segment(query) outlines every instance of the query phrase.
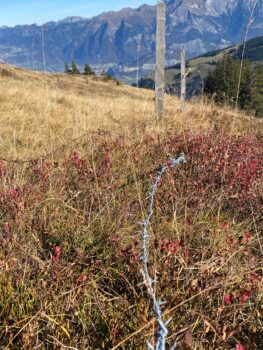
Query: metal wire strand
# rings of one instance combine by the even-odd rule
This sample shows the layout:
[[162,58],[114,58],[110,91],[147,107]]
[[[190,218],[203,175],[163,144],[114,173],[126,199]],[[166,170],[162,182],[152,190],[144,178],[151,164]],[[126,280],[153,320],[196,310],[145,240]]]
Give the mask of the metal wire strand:
[[[150,350],[165,350],[166,346],[166,340],[168,335],[168,331],[167,326],[170,320],[166,321],[163,320],[161,306],[165,303],[158,299],[157,299],[155,294],[154,287],[154,283],[157,283],[151,277],[148,269],[149,253],[149,233],[148,229],[150,224],[150,220],[154,213],[154,199],[161,179],[168,169],[169,168],[173,168],[182,163],[186,163],[186,157],[182,154],[179,158],[175,159],[175,158],[170,159],[169,164],[163,165],[157,173],[157,177],[150,189],[149,196],[149,200],[148,215],[145,220],[142,224],[143,229],[142,234],[142,252],[141,257],[142,267],[142,271],[144,279],[144,282],[146,286],[153,303],[153,310],[155,314],[158,325],[158,329],[156,342],[155,346],[154,346],[148,342],[147,345]],[[176,344],[169,349],[173,350],[176,348]]]

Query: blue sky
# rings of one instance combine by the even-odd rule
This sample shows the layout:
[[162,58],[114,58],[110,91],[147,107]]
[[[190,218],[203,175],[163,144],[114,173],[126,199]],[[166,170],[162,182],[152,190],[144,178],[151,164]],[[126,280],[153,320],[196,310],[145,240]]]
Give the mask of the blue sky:
[[80,0],[0,0],[0,26],[5,25],[12,26],[18,24],[29,24],[36,23],[41,24],[49,21],[62,19],[69,16],[76,16],[91,17],[105,11],[114,10],[118,10],[124,7],[131,7],[135,8],[144,3],[151,4],[155,4],[157,0]]

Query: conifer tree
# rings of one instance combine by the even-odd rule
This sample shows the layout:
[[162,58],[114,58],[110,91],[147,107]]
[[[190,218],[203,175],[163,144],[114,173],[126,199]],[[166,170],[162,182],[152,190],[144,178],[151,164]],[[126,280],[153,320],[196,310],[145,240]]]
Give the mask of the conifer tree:
[[259,117],[263,117],[263,65],[260,65],[260,66],[256,68],[253,75],[252,88],[252,107],[255,112],[255,115]]
[[234,107],[236,105],[237,95],[238,93],[238,105],[240,108],[250,110],[251,108],[252,71],[248,61],[244,61],[243,64],[241,79],[239,88],[239,84],[240,66],[241,62],[229,56],[225,56],[224,58],[217,63],[216,67],[214,72],[209,72],[206,82],[204,92],[211,96],[213,95],[216,102],[222,105],[226,105]]
[[74,75],[79,74],[80,74],[80,72],[76,62],[73,60],[72,61],[71,66],[72,74],[76,74]]
[[84,73],[82,74],[87,75],[88,75],[92,76],[96,74],[95,73],[91,66],[89,64],[85,64],[84,67]]
[[[249,111],[251,111],[252,107],[252,85],[253,71],[250,64],[248,60],[245,60],[243,63],[242,73],[241,78],[240,89],[239,93],[238,106],[242,109]],[[240,73],[240,65],[239,67],[239,75]],[[241,61],[237,61],[238,63]]]

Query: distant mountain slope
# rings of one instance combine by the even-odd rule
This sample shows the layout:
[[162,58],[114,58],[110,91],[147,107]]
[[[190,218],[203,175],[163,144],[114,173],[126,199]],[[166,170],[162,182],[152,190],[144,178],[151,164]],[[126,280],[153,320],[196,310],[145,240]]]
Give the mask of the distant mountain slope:
[[[234,58],[241,59],[243,51],[243,44],[231,46],[227,48],[209,52],[187,61],[188,67],[195,68],[201,71],[204,77],[208,76],[207,75],[209,70],[213,70],[217,62],[221,59],[226,55],[229,55]],[[251,39],[245,43],[245,47],[244,58],[250,61],[252,65],[263,64],[263,36],[262,36]],[[166,68],[166,73],[169,75],[174,71],[179,73],[180,67],[180,63]]]
[[[156,21],[156,10],[155,6],[144,5],[137,9],[126,8],[118,12],[108,12],[90,19],[85,19],[81,17],[71,17],[58,22],[49,22],[44,25],[44,49],[47,69],[53,70],[62,69],[64,62],[76,59],[80,65],[86,62],[97,65],[102,69],[107,69],[120,63],[127,65],[136,65],[138,49],[139,47],[139,64],[154,62]],[[181,46],[185,46],[189,56],[193,57],[206,52],[242,42],[254,0],[166,0],[167,6],[167,62],[171,64],[179,58],[179,50]],[[6,27],[0,27],[0,58],[14,64],[39,69],[43,69],[43,47],[41,27],[36,25],[20,25],[12,28]],[[248,37],[263,35],[263,4],[261,1],[256,9],[253,23]]]
[[[209,52],[205,54],[189,60],[187,62],[188,71],[189,70],[193,71],[188,76],[187,82],[189,95],[197,95],[201,92],[202,86],[202,77],[204,81],[209,71],[213,71],[216,67],[216,63],[226,55],[239,59],[241,59],[243,50],[243,44],[228,47],[228,48]],[[252,39],[247,42],[246,41],[244,58],[250,61],[253,67],[263,63],[263,35]],[[176,93],[179,93],[180,85],[180,63],[176,64],[176,65],[166,68],[165,76],[166,82],[166,86],[170,85],[174,85]],[[147,77],[140,80],[139,87],[153,87],[154,81],[153,83],[154,75],[152,74]]]

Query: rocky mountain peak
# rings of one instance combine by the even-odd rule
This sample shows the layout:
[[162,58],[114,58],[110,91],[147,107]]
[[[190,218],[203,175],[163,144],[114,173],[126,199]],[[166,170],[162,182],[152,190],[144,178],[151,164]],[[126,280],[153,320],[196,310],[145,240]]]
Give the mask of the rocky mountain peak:
[[[139,49],[139,62],[141,66],[154,63],[155,53],[156,6],[143,5],[137,9],[126,8],[120,11],[104,13],[91,19],[87,19],[80,17],[69,17],[59,22],[47,24],[47,31],[45,31],[45,44],[46,64],[52,69],[62,69],[64,62],[69,62],[74,58],[80,65],[86,62],[99,66],[103,69],[116,65],[137,66],[137,57]],[[179,58],[180,47],[185,46],[189,58],[206,52],[242,42],[247,25],[254,0],[166,0],[167,8],[167,64],[171,64]],[[37,26],[18,26],[13,28],[0,28],[0,58],[19,65],[41,68],[43,64],[41,33],[41,28]],[[249,38],[263,35],[263,5],[260,1],[255,12],[253,24],[249,32]]]
[[202,15],[218,17],[224,15],[229,15],[234,11],[239,8],[246,10],[251,10],[254,4],[254,0],[166,0],[165,2],[168,7],[172,7],[173,9],[177,9],[184,8],[193,13],[198,15]]
[[56,23],[74,23],[79,22],[85,20],[85,18],[77,16],[69,16],[71,17],[66,17],[66,18],[59,21]]

